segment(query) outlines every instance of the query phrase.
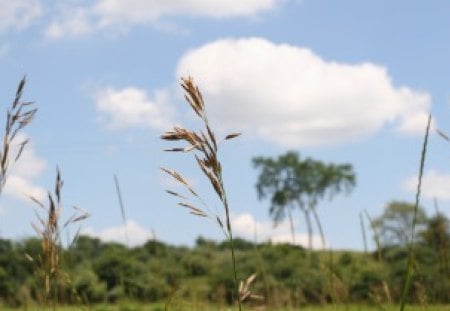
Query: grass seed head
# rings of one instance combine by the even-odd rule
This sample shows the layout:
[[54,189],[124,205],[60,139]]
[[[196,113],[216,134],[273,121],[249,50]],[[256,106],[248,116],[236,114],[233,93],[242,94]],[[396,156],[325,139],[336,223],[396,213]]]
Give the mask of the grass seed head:
[[25,127],[31,123],[34,118],[38,108],[33,108],[33,102],[25,102],[21,100],[26,82],[25,76],[20,82],[16,92],[15,98],[7,112],[5,130],[3,137],[3,144],[0,148],[0,194],[5,184],[10,168],[10,159],[13,159],[14,162],[18,161],[28,143],[28,138],[20,142],[16,142],[18,135]]
[[[217,223],[229,241],[232,258],[235,288],[239,310],[242,310],[241,300],[241,295],[238,286],[236,266],[236,261],[234,252],[233,239],[229,209],[222,176],[222,167],[218,157],[219,145],[217,142],[216,136],[209,124],[202,95],[200,91],[191,77],[181,79],[181,86],[186,91],[185,98],[192,109],[202,122],[203,130],[198,131],[186,129],[182,127],[177,126],[161,135],[161,139],[171,141],[184,141],[188,143],[188,147],[176,147],[165,151],[186,152],[194,151],[195,159],[200,169],[212,186],[222,205],[224,210],[226,227],[218,215],[209,214],[189,203],[183,202],[177,203],[181,206],[187,207],[193,215],[209,218]],[[194,195],[197,200],[203,201],[182,176],[173,170],[162,168],[163,171],[170,175],[181,184],[186,187]],[[229,134],[223,139],[226,140],[239,136],[239,134]],[[243,297],[247,298],[250,294],[244,284],[243,287],[244,293]],[[178,196],[178,193],[167,191],[169,194]]]

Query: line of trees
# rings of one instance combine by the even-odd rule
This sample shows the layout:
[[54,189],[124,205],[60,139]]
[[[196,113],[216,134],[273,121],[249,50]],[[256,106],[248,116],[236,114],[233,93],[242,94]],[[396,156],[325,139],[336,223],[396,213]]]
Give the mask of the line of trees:
[[[291,225],[292,244],[272,244],[268,242],[257,244],[239,239],[234,240],[240,280],[256,273],[257,277],[251,292],[264,296],[264,300],[255,302],[279,306],[297,306],[308,303],[348,302],[381,303],[395,302],[399,300],[407,266],[407,247],[412,228],[416,230],[416,240],[414,246],[414,263],[416,272],[409,300],[419,303],[450,303],[450,237],[449,220],[441,213],[428,217],[422,207],[415,211],[414,205],[407,202],[393,201],[387,204],[382,214],[374,219],[369,219],[377,248],[373,253],[363,252],[337,252],[312,250],[313,219],[321,235],[324,247],[324,234],[317,211],[319,204],[326,199],[331,199],[342,193],[349,194],[357,184],[355,174],[350,164],[329,164],[309,158],[302,158],[297,152],[289,152],[276,158],[256,157],[252,163],[259,173],[256,189],[260,200],[270,199],[269,213],[276,225],[287,217]],[[193,248],[171,246],[155,240],[150,240],[142,246],[131,248],[115,243],[105,243],[97,239],[81,235],[70,248],[60,250],[59,258],[62,277],[57,280],[57,301],[80,304],[89,304],[99,302],[115,302],[122,299],[130,299],[146,302],[178,298],[184,301],[195,300],[208,301],[221,304],[233,304],[233,269],[228,259],[229,241],[215,242],[200,237]],[[0,239],[0,304],[26,305],[41,301],[45,274],[33,259],[42,256],[42,239],[32,238],[21,241]],[[295,245],[294,211],[301,211],[307,225],[309,240],[307,249]]]
[[[185,301],[208,301],[221,304],[232,304],[233,290],[232,267],[228,259],[227,241],[221,243],[199,238],[193,248],[171,246],[152,239],[142,246],[131,248],[115,243],[106,243],[94,238],[81,235],[70,249],[64,249],[60,255],[61,265],[65,278],[61,280],[58,301],[69,303],[80,303],[113,302],[126,298],[145,302],[165,300],[169,298]],[[286,244],[254,243],[238,239],[235,243],[240,280],[256,272],[257,278],[251,291],[264,297],[264,301],[254,302],[279,306],[283,305],[296,306],[307,303],[350,302],[379,303],[395,302],[399,299],[406,267],[407,249],[396,239],[392,239],[380,249],[383,257],[379,258],[376,251],[372,253],[339,251],[331,254],[327,251],[312,251],[296,246]],[[450,255],[450,239],[449,220],[440,213],[425,220],[418,233],[418,239],[415,245],[415,264],[417,268],[409,300],[418,303],[450,303]],[[0,244],[0,301],[12,305],[28,305],[39,300],[42,292],[42,282],[40,273],[27,258],[40,256],[40,239],[29,239],[17,242],[1,239]],[[376,219],[381,233],[389,229],[392,219],[403,221],[403,210],[393,218],[389,212],[395,204],[389,204],[385,213]]]

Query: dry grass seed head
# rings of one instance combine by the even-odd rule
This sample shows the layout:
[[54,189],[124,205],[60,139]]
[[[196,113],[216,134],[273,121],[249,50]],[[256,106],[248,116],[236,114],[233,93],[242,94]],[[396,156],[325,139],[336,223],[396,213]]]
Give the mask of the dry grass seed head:
[[251,275],[244,281],[241,280],[239,284],[239,293],[240,301],[244,301],[248,299],[262,300],[263,298],[262,296],[251,293],[253,292],[249,289],[255,280],[257,275],[258,274],[254,273]]
[[202,95],[197,86],[196,87],[191,76],[187,78],[183,78],[181,79],[182,81],[181,85],[186,92],[187,93],[185,96],[186,99],[194,111],[199,117],[203,119],[205,118],[204,109],[204,103]]
[[178,205],[188,208],[192,214],[204,217],[207,217],[207,214],[202,210],[188,203],[184,202],[179,202]]
[[[201,92],[195,84],[192,77],[181,78],[181,86],[186,92],[185,97],[190,106],[202,121],[205,131],[192,131],[176,125],[173,130],[165,132],[160,139],[171,141],[186,141],[189,145],[185,147],[178,147],[164,150],[172,152],[189,152],[194,150],[198,152],[195,156],[198,166],[209,181],[221,201],[224,202],[225,198],[225,194],[222,183],[222,168],[217,156],[218,150],[218,145],[215,134],[209,125],[205,110],[205,106]],[[183,185],[193,194],[198,198],[197,194],[185,179],[179,174],[173,170],[162,168],[163,171],[170,175],[176,180]],[[239,136],[239,133],[233,133],[226,136],[223,140],[228,140]],[[168,194],[184,198],[175,192],[167,190]],[[218,222],[221,227],[223,227],[222,222]]]
[[180,194],[174,191],[170,190],[164,190],[168,193],[176,197],[186,200],[188,199],[187,197]]
[[[58,273],[59,265],[60,233],[60,228],[59,221],[62,210],[62,204],[61,191],[63,186],[63,182],[59,168],[57,168],[57,172],[54,190],[54,197],[49,191],[48,196],[48,205],[47,207],[37,199],[31,196],[30,199],[46,212],[46,218],[41,217],[35,209],[35,213],[40,225],[32,224],[32,226],[42,240],[41,245],[42,251],[38,262],[41,266],[44,272],[44,287],[46,295],[50,294],[51,280],[56,278]],[[83,220],[90,216],[88,213],[74,206],[75,212],[63,225],[63,229],[69,225]],[[32,260],[31,261],[36,262],[36,260]]]
[[[161,167],[161,170],[168,174],[168,175],[172,177],[181,184],[185,187],[196,197],[198,197],[198,194],[194,191],[193,187],[189,184],[187,180],[178,173],[176,171],[169,169]],[[168,191],[170,194],[169,190]]]
[[[223,183],[222,174],[222,168],[218,156],[218,144],[215,135],[209,125],[202,95],[198,88],[194,83],[192,77],[181,78],[181,86],[186,92],[185,97],[187,101],[196,114],[202,121],[204,127],[204,131],[192,131],[179,127],[175,126],[172,131],[168,131],[161,136],[161,139],[172,141],[183,140],[190,144],[187,147],[181,148],[180,147],[167,150],[168,151],[183,152],[196,151],[195,156],[196,161],[201,170],[210,182],[221,202],[224,209],[226,224],[226,228],[218,215],[205,214],[205,212],[188,203],[184,202],[179,203],[179,205],[189,208],[191,214],[204,217],[207,216],[217,223],[229,241],[233,266],[234,280],[239,309],[242,310],[241,297],[247,298],[252,294],[247,290],[254,278],[249,278],[248,282],[242,284],[243,296],[239,293],[236,266],[236,261],[234,252],[233,239],[230,217],[230,213]],[[192,189],[184,179],[179,174],[172,170],[162,168],[163,171],[170,175],[186,187],[193,193]],[[239,134],[228,134],[224,140],[227,140],[239,136]],[[166,191],[170,194],[178,196],[176,192]],[[195,195],[197,199],[202,200],[199,196]]]
[[233,134],[228,134],[225,138],[225,140],[229,140],[237,137],[241,135],[241,133],[231,133]]
[[31,108],[34,103],[21,101],[21,99],[26,82],[25,76],[20,82],[16,92],[15,98],[10,108],[8,108],[5,129],[3,140],[3,145],[0,154],[0,193],[6,181],[10,163],[10,158],[13,158],[16,163],[22,154],[24,149],[28,142],[28,139],[25,139],[21,142],[17,144],[18,148],[14,153],[12,147],[19,132],[29,124],[33,120],[38,108]]

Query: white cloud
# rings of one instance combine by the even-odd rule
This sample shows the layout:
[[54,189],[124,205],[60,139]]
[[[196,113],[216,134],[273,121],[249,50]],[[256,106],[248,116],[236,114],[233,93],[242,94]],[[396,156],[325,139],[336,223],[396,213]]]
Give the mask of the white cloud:
[[130,0],[126,1],[120,0],[97,0],[92,6],[84,6],[66,7],[61,9],[60,16],[50,24],[46,31],[46,35],[51,38],[57,39],[65,35],[77,36],[104,30],[123,30],[137,24],[141,24],[158,23],[162,18],[176,16],[195,16],[215,18],[224,18],[246,16],[252,16],[271,9],[285,0],[224,0],[220,1],[202,0]]
[[49,38],[57,39],[62,37],[66,35],[77,36],[87,35],[93,31],[93,27],[90,24],[89,10],[82,8],[74,8],[70,9],[66,8],[60,12],[60,20],[51,22],[49,26],[45,29],[45,35]]
[[87,235],[98,238],[103,241],[108,242],[118,242],[127,245],[127,235],[128,239],[129,246],[135,246],[144,244],[148,240],[153,238],[152,232],[142,227],[133,220],[128,220],[125,226],[123,225],[108,228],[101,230],[97,232],[94,229],[90,228],[83,229],[81,233]]
[[[235,236],[244,238],[251,241],[255,240],[255,233],[258,241],[271,241],[274,243],[288,243],[292,244],[292,237],[289,224],[287,221],[282,222],[274,228],[272,222],[266,221],[257,221],[249,212],[232,216],[232,228]],[[300,245],[304,247],[308,247],[308,234],[303,234],[295,233],[295,244]],[[323,248],[320,236],[313,235],[312,240],[313,248]]]
[[[11,170],[9,175],[7,178],[5,186],[3,190],[5,195],[11,196],[13,198],[27,202],[31,202],[28,196],[32,196],[40,201],[44,201],[46,197],[46,191],[35,183],[35,179],[39,177],[41,173],[45,170],[46,164],[44,160],[37,156],[33,148],[32,144],[28,144],[25,148],[19,160],[15,163],[11,163]],[[26,138],[24,135],[19,135],[16,141],[21,141]]]
[[[450,174],[444,174],[432,169],[426,172],[422,178],[422,192],[423,196],[429,198],[433,199],[433,198],[445,200],[450,200]],[[407,191],[416,192],[418,180],[418,176],[414,176],[409,178],[404,181],[403,186]]]
[[40,17],[42,13],[42,9],[39,0],[0,0],[0,33],[5,32],[12,29],[16,29],[20,30],[29,27],[36,19]]
[[15,198],[30,203],[30,196],[40,201],[41,202],[45,202],[46,195],[46,191],[42,188],[40,186],[36,185],[30,180],[18,175],[11,175],[8,179],[4,189],[5,194]]
[[173,112],[168,104],[168,93],[165,91],[157,91],[151,99],[144,90],[132,87],[129,87],[119,90],[112,88],[106,88],[96,93],[96,103],[97,109],[100,114],[101,121],[110,129],[123,129],[133,127],[138,127],[153,128],[159,130],[167,130],[172,124],[171,120]]
[[400,132],[423,132],[425,127],[426,113],[430,105],[430,97],[427,93],[416,91],[406,87],[395,87],[385,68],[371,63],[349,64],[325,60],[308,49],[286,44],[276,44],[261,38],[246,38],[244,39],[222,39],[191,50],[183,56],[178,65],[177,76],[192,75],[198,83],[208,104],[208,110],[214,122],[226,130],[241,131],[284,146],[293,147],[309,145],[324,145],[351,141],[363,138],[375,133],[388,124],[393,124]]

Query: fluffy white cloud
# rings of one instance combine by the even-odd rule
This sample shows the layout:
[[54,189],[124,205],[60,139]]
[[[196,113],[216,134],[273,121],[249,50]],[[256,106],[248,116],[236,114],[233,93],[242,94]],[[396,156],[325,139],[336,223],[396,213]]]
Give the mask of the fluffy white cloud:
[[[244,214],[234,215],[232,218],[232,223],[233,233],[237,236],[253,241],[256,235],[258,241],[270,241],[274,243],[288,243],[292,244],[292,237],[289,224],[287,221],[281,223],[275,228],[272,223],[268,221],[257,221],[251,214],[245,213]],[[304,247],[308,247],[308,235],[296,233],[295,236],[295,244],[300,245]],[[323,248],[322,242],[320,236],[313,235],[312,240],[313,248]]]
[[208,104],[209,113],[216,124],[227,130],[243,131],[268,141],[291,147],[310,145],[323,145],[351,141],[369,136],[382,128],[385,124],[393,124],[400,132],[423,132],[425,127],[426,113],[430,105],[430,97],[427,93],[416,91],[404,86],[398,87],[394,86],[385,68],[371,63],[349,64],[325,60],[308,49],[286,44],[276,44],[261,38],[246,38],[244,39],[222,39],[191,50],[183,56],[178,65],[177,76],[192,75],[198,82]]
[[202,16],[214,18],[221,18],[245,16],[251,16],[271,9],[284,0],[224,0],[220,1],[202,0],[130,0],[126,1],[120,0],[98,0],[91,6],[66,7],[62,9],[59,18],[52,22],[46,31],[46,35],[51,38],[59,38],[65,35],[71,35],[76,36],[98,31],[116,29],[122,30],[136,24],[144,24],[153,23],[165,17],[178,16]]
[[90,228],[83,229],[81,233],[87,235],[98,238],[103,241],[108,242],[118,242],[123,244],[127,244],[127,236],[129,246],[135,246],[144,244],[147,241],[154,238],[152,232],[142,227],[138,224],[132,220],[128,220],[125,226],[123,225],[107,228],[97,232],[94,229]]
[[91,24],[89,11],[84,8],[67,8],[62,10],[59,14],[59,19],[52,22],[48,26],[45,31],[45,35],[49,38],[54,38],[52,39],[60,38],[66,35],[79,36],[86,35],[94,31],[93,26]]
[[[11,170],[6,182],[4,189],[4,194],[26,202],[31,202],[29,198],[31,196],[43,202],[45,201],[46,195],[46,191],[35,183],[35,179],[44,171],[46,164],[44,160],[37,156],[31,144],[28,144],[25,148],[19,160],[15,163],[11,163]],[[22,141],[26,137],[23,135],[17,136],[17,141]]]
[[[429,115],[428,111],[422,110],[424,111],[412,111],[404,117],[402,122],[399,125],[397,129],[401,132],[405,133],[418,134],[424,135]],[[436,128],[435,120],[432,118],[430,126],[431,130]]]
[[144,90],[132,87],[119,90],[112,88],[106,88],[96,93],[96,105],[102,122],[110,129],[122,129],[136,126],[152,128],[159,130],[167,130],[172,124],[171,120],[173,112],[168,104],[168,93],[165,91],[157,91],[151,99]]
[[11,175],[8,179],[4,189],[5,194],[15,198],[30,203],[30,197],[33,197],[41,202],[45,202],[46,195],[46,191],[41,187],[34,184],[32,180],[30,180],[18,175]]
[[13,29],[23,29],[29,26],[42,14],[42,9],[39,0],[0,0],[0,33]]
[[[432,169],[426,172],[422,178],[422,192],[423,196],[429,198],[433,199],[433,198],[445,200],[450,200],[450,174],[444,174]],[[417,190],[418,177],[414,176],[407,179],[403,184],[404,188],[409,191],[414,192]]]

